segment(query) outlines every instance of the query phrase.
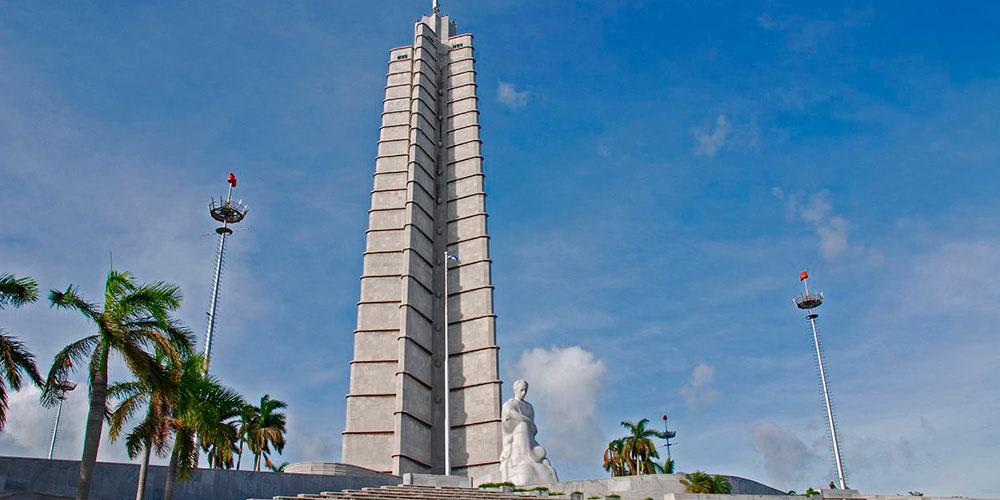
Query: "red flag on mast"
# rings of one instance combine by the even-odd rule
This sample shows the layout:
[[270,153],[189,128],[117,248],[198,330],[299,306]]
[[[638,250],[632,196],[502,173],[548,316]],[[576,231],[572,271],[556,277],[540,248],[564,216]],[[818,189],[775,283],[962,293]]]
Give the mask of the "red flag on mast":
[[808,274],[806,270],[803,270],[800,275],[800,281],[803,281],[807,279],[808,278]]
[[237,180],[235,174],[231,171],[228,176],[227,182],[234,188],[235,188],[237,184]]

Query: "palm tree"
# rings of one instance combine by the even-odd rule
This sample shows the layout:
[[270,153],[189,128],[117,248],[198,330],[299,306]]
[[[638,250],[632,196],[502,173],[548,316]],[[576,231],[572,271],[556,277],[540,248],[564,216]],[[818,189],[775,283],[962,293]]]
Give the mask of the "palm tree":
[[286,415],[277,410],[286,408],[287,404],[283,401],[271,399],[266,393],[260,400],[260,405],[251,409],[253,415],[246,433],[247,446],[254,455],[254,470],[261,471],[261,458],[267,458],[271,451],[271,445],[280,454],[283,450],[285,443],[284,435],[286,431]]
[[239,448],[236,469],[240,470],[241,463],[244,447],[248,433],[254,421],[257,417],[257,409],[253,405],[247,404],[240,413],[238,430],[239,438]]
[[[39,387],[44,385],[35,363],[33,354],[28,351],[23,343],[0,328],[0,432],[4,428],[6,421],[6,412],[8,408],[8,396],[3,380],[6,380],[12,390],[19,391],[23,382],[22,373],[27,376],[32,383]],[[17,308],[25,304],[36,301],[38,297],[38,285],[33,279],[25,277],[17,278],[11,274],[0,274],[0,311],[7,305]]]
[[663,433],[646,427],[650,419],[643,419],[636,423],[622,420],[621,425],[631,433],[624,438],[624,444],[622,452],[632,467],[632,475],[652,474],[656,472],[656,464],[652,459],[659,458],[655,445],[651,438],[655,437],[664,438]]
[[[181,371],[178,366],[172,363],[161,353],[157,353],[156,360],[169,374],[169,384],[157,387],[148,380],[142,379],[114,384],[108,388],[108,397],[118,402],[118,406],[109,412],[109,437],[114,441],[120,437],[128,421],[145,407],[145,414],[142,421],[126,436],[126,449],[129,457],[133,459],[141,452],[143,456],[140,468],[137,487],[136,500],[143,500],[150,456],[154,449],[158,456],[165,456],[169,448],[169,428],[167,418],[176,400]],[[190,356],[190,344],[175,346],[182,356]]]
[[[204,374],[205,361],[202,355],[192,355],[182,361],[177,401],[166,421],[174,437],[174,443],[171,451],[163,500],[171,500],[176,481],[187,479],[198,464],[198,443],[203,448],[224,448],[224,443],[235,443],[237,436],[236,420],[246,403],[240,395],[221,384],[216,377]],[[212,461],[224,461],[225,457],[220,452],[213,456]],[[196,435],[200,443],[195,442]]]
[[685,486],[686,492],[691,493],[726,494],[730,494],[732,490],[731,484],[728,479],[720,475],[710,475],[701,471],[696,472],[684,475],[686,476],[679,481]]
[[219,432],[212,434],[204,434],[199,436],[199,443],[201,448],[206,454],[210,468],[229,469],[234,468],[234,459],[239,450],[236,444],[239,439],[239,422],[238,418],[243,408],[238,408],[234,410],[226,410],[224,420],[228,425],[219,428]]
[[189,334],[168,316],[180,306],[182,294],[176,285],[163,282],[136,284],[131,274],[112,269],[106,278],[103,308],[82,298],[71,284],[65,291],[51,290],[49,297],[52,307],[75,310],[96,326],[97,332],[70,344],[56,354],[42,396],[42,403],[48,406],[56,404],[72,368],[87,362],[90,387],[90,405],[87,422],[76,499],[88,500],[93,470],[97,456],[106,409],[109,361],[112,354],[118,354],[132,373],[159,387],[169,382],[169,375],[147,350],[156,349],[173,362],[180,362],[176,345],[190,345]]
[[684,478],[679,481],[685,486],[686,493],[712,493],[715,486],[713,478],[709,475],[701,471],[697,471],[686,475]]
[[622,449],[624,445],[624,437],[610,441],[604,453],[603,462],[603,466],[605,470],[611,472],[612,477],[629,475],[627,471],[627,464],[622,453]]
[[265,457],[265,463],[266,467],[272,471],[278,473],[284,473],[285,469],[289,464],[289,462],[284,462],[276,466],[270,459]]
[[719,475],[714,475],[712,479],[713,479],[713,489],[712,493],[717,494],[731,494],[732,488],[730,481],[726,477]]
[[670,474],[674,473],[675,467],[675,463],[671,458],[667,458],[662,465],[653,461],[654,473],[661,474]]

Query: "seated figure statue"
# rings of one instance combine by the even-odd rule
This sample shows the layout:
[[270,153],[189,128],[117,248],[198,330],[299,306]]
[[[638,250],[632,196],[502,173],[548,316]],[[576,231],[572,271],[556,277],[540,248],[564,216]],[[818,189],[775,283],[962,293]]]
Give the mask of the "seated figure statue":
[[503,443],[500,461],[500,475],[502,481],[508,481],[518,486],[547,483],[558,482],[556,471],[546,457],[546,450],[535,441],[537,430],[534,421],[534,410],[531,404],[524,400],[528,389],[528,383],[522,378],[513,383],[514,397],[504,403],[501,414]]

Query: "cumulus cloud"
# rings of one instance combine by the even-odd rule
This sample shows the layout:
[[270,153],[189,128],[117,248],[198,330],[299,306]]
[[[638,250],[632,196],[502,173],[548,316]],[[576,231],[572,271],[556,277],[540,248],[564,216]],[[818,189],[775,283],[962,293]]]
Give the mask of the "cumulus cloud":
[[706,363],[699,363],[692,371],[690,380],[681,387],[680,392],[690,410],[696,410],[712,404],[718,400],[719,393],[714,387],[715,367]]
[[764,422],[756,424],[752,429],[752,436],[755,449],[764,461],[765,470],[769,479],[778,485],[786,488],[793,487],[804,480],[807,476],[821,461],[819,455],[803,442],[798,436],[776,424]]
[[731,127],[725,115],[719,114],[716,119],[714,127],[710,127],[695,132],[696,147],[695,148],[695,154],[700,157],[714,157],[717,153],[725,144],[730,133]]
[[[10,395],[10,406],[7,423],[4,432],[0,434],[0,449],[5,450],[4,454],[12,454],[24,456],[47,456],[56,410],[42,407],[39,403],[40,389],[30,386]],[[77,458],[82,448],[82,431],[86,416],[87,389],[83,386],[69,393],[63,409],[59,433],[54,456],[58,458]]]
[[[829,191],[825,190],[811,194],[805,201],[799,194],[788,195],[786,208],[790,218],[806,223],[818,235],[820,252],[826,259],[834,258],[844,253],[849,247],[849,223],[847,219],[835,213]],[[773,187],[772,194],[779,199],[787,199],[781,187]]]
[[538,348],[528,350],[523,353],[516,365],[514,376],[529,381],[529,393],[526,399],[534,405],[539,429],[539,440],[558,461],[589,462],[599,455],[604,443],[596,419],[597,401],[603,390],[603,381],[607,370],[603,362],[592,353],[578,346]]
[[515,85],[511,83],[500,81],[498,85],[497,94],[497,100],[502,104],[508,107],[515,108],[520,108],[526,106],[529,96],[528,91],[519,91]]

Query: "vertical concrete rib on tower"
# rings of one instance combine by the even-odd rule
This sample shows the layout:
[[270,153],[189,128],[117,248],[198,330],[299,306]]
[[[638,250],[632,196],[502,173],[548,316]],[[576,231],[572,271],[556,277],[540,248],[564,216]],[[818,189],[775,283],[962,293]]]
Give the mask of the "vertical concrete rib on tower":
[[[431,14],[416,22],[413,46],[391,49],[364,263],[342,455],[342,462],[394,473],[444,473],[444,367],[446,354],[450,361],[451,464],[453,474],[483,475],[495,467],[500,455],[500,389],[482,164],[478,104],[472,35],[455,35],[455,26],[448,17]],[[444,290],[445,250],[461,258],[448,272],[448,290]],[[449,353],[444,352],[444,322],[449,323]],[[450,318],[443,318],[447,299]]]

